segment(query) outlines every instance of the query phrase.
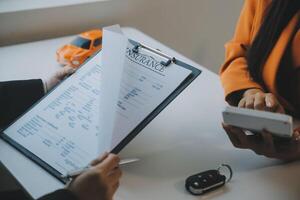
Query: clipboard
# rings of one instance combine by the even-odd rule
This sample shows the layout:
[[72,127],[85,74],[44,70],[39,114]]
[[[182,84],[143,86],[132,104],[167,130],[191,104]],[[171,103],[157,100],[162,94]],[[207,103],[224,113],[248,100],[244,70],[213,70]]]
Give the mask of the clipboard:
[[167,61],[163,61],[162,65],[168,66],[172,63],[173,63],[184,68],[191,70],[191,73],[183,83],[178,86],[176,90],[169,95],[164,101],[145,118],[132,132],[128,134],[126,138],[117,146],[112,150],[112,153],[119,153],[133,138],[137,136],[140,131],[144,128],[169,104],[190,84],[200,75],[202,71],[201,70],[181,61],[174,57],[172,57],[164,53],[159,50],[154,49],[148,46],[130,39],[129,38],[129,42],[133,44],[135,46],[133,50],[133,51],[137,52],[138,50],[142,48],[157,54],[167,59]]
[[[112,149],[111,153],[119,153],[133,138],[137,136],[141,130],[145,127],[169,104],[190,84],[201,74],[201,70],[194,67],[174,57],[168,55],[160,51],[133,40],[129,39],[127,40],[134,46],[133,51],[137,52],[141,49],[144,49],[150,52],[158,55],[164,59],[161,64],[167,67],[171,67],[172,63],[182,67],[191,71],[191,72],[185,80],[164,100],[145,118],[129,133],[127,135],[116,147]],[[37,102],[22,115],[12,123],[6,128],[1,131],[0,137],[16,149],[41,167],[60,181],[66,184],[70,180],[66,178],[58,171],[36,155],[5,134],[5,130],[12,125],[28,112],[45,99],[54,91],[62,85],[64,84],[65,80],[60,83],[42,98]],[[90,60],[97,55],[101,51],[99,51],[81,65],[79,70]],[[68,77],[72,79],[72,76]]]

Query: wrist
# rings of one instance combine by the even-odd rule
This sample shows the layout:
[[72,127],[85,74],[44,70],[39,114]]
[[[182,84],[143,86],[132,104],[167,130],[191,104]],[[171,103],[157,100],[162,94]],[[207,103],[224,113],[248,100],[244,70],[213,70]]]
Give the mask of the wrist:
[[67,189],[60,189],[48,194],[38,199],[41,200],[52,199],[56,199],[73,200],[78,200],[80,199],[76,196],[75,196],[73,192]]
[[79,200],[80,198],[78,194],[76,189],[72,186],[73,180],[71,181],[65,186],[64,190],[68,191],[70,193],[74,196]]
[[48,91],[47,84],[47,81],[46,80],[42,80],[44,92],[45,95]]

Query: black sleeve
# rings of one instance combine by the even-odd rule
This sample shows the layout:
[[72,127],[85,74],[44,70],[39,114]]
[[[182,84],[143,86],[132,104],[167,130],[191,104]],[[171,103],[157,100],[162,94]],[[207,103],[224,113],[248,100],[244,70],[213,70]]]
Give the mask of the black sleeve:
[[245,91],[246,90],[242,90],[234,92],[230,94],[226,97],[226,99],[227,103],[232,106],[238,106],[238,105],[240,101],[243,97],[243,95]]
[[66,189],[61,189],[59,190],[58,190],[52,193],[50,193],[44,196],[39,198],[38,200],[78,200],[78,198],[70,191]]
[[0,129],[4,128],[24,112],[44,95],[44,91],[43,84],[42,80],[37,79],[35,80],[13,81],[4,82],[0,82]]
[[23,190],[16,189],[16,190],[0,191],[0,199],[3,200],[33,200],[32,197],[28,196]]

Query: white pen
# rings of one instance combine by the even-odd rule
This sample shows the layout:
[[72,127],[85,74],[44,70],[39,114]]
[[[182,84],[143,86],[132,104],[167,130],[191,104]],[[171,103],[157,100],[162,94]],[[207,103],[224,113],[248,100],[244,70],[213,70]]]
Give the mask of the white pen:
[[[89,170],[89,169],[93,166],[89,165],[85,167],[80,169],[69,172],[65,175],[62,175],[62,178],[73,178]],[[127,159],[122,159],[119,163],[119,165],[123,165],[139,161],[139,159],[137,158],[131,158]]]

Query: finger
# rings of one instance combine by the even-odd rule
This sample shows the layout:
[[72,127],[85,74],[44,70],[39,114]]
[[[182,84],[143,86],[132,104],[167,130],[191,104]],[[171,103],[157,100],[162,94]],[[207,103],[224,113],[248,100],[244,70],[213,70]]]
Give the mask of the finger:
[[231,130],[232,126],[224,123],[222,123],[222,128],[223,126],[224,130]]
[[275,96],[273,94],[269,93],[270,94],[266,94],[265,101],[266,105],[268,109],[269,110],[274,112],[275,111],[276,111],[278,104],[278,103]]
[[256,154],[260,155],[264,155],[265,153],[263,149],[262,140],[262,138],[257,136],[258,135],[251,135],[247,136],[247,142],[248,148],[255,152]]
[[76,68],[72,68],[71,66],[67,66],[65,67],[64,68],[63,72],[64,74],[63,73],[64,76],[73,74],[76,70]]
[[282,106],[279,104],[278,103],[277,109],[274,111],[277,113],[285,114],[285,110],[284,110],[283,106]]
[[265,149],[266,152],[270,154],[275,154],[276,152],[275,146],[274,143],[273,137],[271,133],[265,130],[263,130],[263,132],[261,134],[262,136]]
[[246,98],[246,102],[245,107],[249,109],[254,109],[254,100],[255,96],[250,96]]
[[96,168],[97,168],[104,171],[104,173],[107,173],[111,171],[119,166],[120,159],[117,155],[113,154],[109,154],[102,162],[97,165],[96,164]]
[[102,162],[109,154],[108,152],[104,152],[103,155],[102,155],[95,159],[91,161],[90,165],[94,166],[97,165],[97,164]]
[[110,181],[110,182],[114,184],[115,183],[119,182],[120,179],[122,175],[122,170],[121,172],[120,168],[116,168],[118,169],[115,169],[110,173],[108,178]]
[[296,128],[295,127],[294,132],[299,132],[300,134],[300,126]]
[[257,110],[264,110],[265,108],[265,96],[261,93],[257,93],[255,94],[254,105],[254,109]]
[[245,144],[244,146],[245,141],[243,135],[245,135],[245,134],[241,129],[230,126],[231,127],[226,127],[225,130],[230,140],[235,147],[240,148],[246,148]]
[[241,99],[238,105],[239,108],[245,108],[246,101],[244,97],[243,99]]
[[223,123],[222,124],[222,125],[231,142],[235,147],[239,147],[238,146],[240,143],[240,141],[239,141],[237,136],[233,133],[231,131],[231,126],[227,125]]
[[270,93],[266,95],[266,105],[268,101],[269,102],[267,106],[269,108],[267,109],[273,112],[280,113],[284,114],[285,112],[284,107],[280,104],[278,100],[273,94]]
[[112,186],[112,193],[115,193],[119,187],[120,183],[118,182]]
[[69,66],[66,66],[60,70],[56,73],[56,78],[60,79],[61,80],[66,76],[71,74],[75,72],[77,70]]
[[252,146],[252,142],[251,141],[253,140],[248,140],[252,138],[256,138],[255,136],[251,135],[248,136],[245,132],[244,130],[241,130],[239,134],[238,133],[239,140],[241,144],[241,147],[239,148],[247,149],[251,147]]

